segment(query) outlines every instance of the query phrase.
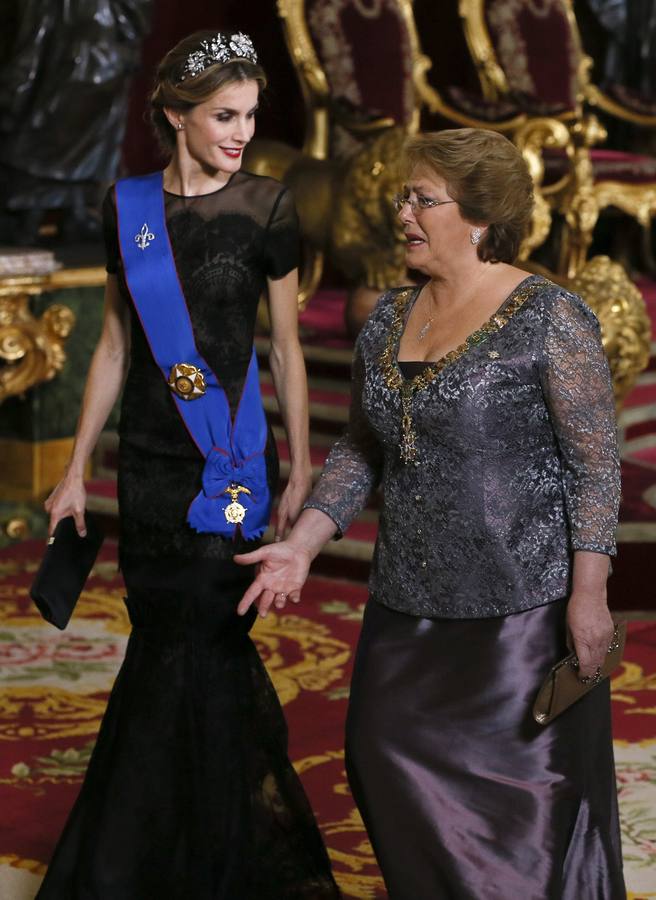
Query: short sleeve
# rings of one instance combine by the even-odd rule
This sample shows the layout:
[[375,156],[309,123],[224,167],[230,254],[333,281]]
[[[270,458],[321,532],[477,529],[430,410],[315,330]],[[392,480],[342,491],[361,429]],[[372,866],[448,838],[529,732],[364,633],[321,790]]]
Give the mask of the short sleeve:
[[265,241],[265,267],[267,276],[277,280],[299,266],[299,227],[297,214],[291,193],[288,189],[283,189],[277,197],[267,227]]
[[106,256],[106,271],[110,274],[117,274],[119,268],[120,256],[118,237],[116,209],[115,204],[113,187],[110,187],[105,196],[102,207],[103,232]]

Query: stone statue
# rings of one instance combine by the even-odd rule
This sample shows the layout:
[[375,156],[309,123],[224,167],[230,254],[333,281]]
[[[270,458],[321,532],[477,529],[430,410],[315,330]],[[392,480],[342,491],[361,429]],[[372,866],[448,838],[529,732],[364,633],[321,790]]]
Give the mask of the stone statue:
[[0,243],[34,244],[45,211],[62,210],[62,236],[72,241],[99,236],[100,220],[89,212],[97,207],[101,188],[116,177],[125,126],[130,77],[138,65],[142,38],[148,30],[153,0],[10,0],[11,12],[2,17],[13,24],[13,39],[4,38],[4,52],[0,60]]

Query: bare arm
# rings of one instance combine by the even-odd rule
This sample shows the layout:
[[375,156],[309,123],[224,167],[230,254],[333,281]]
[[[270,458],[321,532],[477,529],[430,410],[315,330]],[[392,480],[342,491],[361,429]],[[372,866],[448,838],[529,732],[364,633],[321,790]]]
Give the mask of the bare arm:
[[53,532],[59,520],[70,515],[74,516],[79,535],[85,535],[84,511],[86,504],[86,494],[83,481],[85,466],[121,390],[125,372],[129,342],[129,319],[127,307],[119,292],[116,275],[108,275],[105,293],[104,317],[101,334],[90,364],[72,454],[64,476],[45,502],[45,509],[50,515],[49,534]]
[[268,287],[271,328],[270,366],[290,450],[291,469],[288,483],[279,503],[276,531],[276,540],[281,540],[287,525],[295,523],[311,487],[311,466],[309,452],[309,435],[307,381],[304,360],[298,336],[298,270],[294,269],[282,278],[268,280]]

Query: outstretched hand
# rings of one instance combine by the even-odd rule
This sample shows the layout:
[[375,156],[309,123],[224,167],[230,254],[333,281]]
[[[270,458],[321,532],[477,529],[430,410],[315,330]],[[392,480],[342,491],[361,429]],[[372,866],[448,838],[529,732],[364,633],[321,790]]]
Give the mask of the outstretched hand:
[[260,616],[265,617],[273,603],[277,609],[283,609],[288,600],[295,603],[300,601],[301,590],[308,576],[311,560],[310,552],[285,541],[263,546],[252,552],[235,555],[234,560],[241,565],[259,564],[256,577],[243,596],[237,608],[238,615],[244,615],[254,603],[257,608]]

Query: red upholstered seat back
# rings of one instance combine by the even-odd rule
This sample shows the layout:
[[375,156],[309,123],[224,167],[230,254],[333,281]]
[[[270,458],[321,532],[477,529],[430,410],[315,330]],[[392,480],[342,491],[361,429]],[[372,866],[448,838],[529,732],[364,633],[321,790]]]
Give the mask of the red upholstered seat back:
[[399,124],[408,124],[412,117],[414,106],[414,91],[412,81],[412,57],[410,40],[406,25],[396,0],[306,0],[306,19],[317,55],[327,77],[333,98],[372,117],[389,116]]
[[568,18],[566,0],[488,0],[485,8],[486,20],[498,61],[505,74],[513,98],[525,111],[540,115],[556,114],[575,109],[581,49],[578,34]]

